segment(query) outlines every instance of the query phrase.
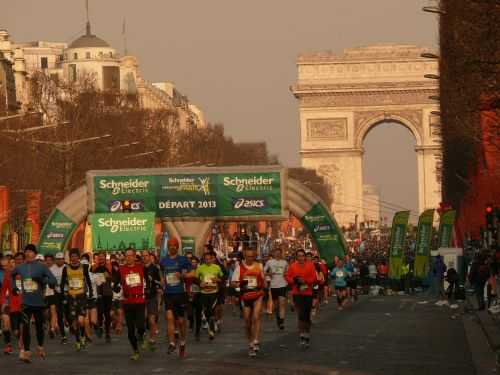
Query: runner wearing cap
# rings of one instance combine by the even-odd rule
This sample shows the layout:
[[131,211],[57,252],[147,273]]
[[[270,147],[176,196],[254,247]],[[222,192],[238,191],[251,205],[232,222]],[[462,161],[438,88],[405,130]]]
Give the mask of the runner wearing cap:
[[157,320],[159,313],[158,292],[161,296],[161,278],[160,271],[157,265],[153,263],[153,256],[148,252],[143,252],[144,276],[147,282],[146,283],[147,286],[145,291],[146,305],[147,320],[149,331],[149,336],[148,340],[144,340],[144,349],[148,348],[151,352],[155,350],[156,343],[155,339],[157,334],[158,327]]
[[[23,348],[20,353],[20,359],[27,363],[31,362],[31,354],[30,350],[31,338],[30,324],[33,317],[35,322],[37,342],[38,344],[37,353],[40,358],[45,358],[45,352],[43,347],[44,341],[44,326],[43,311],[45,306],[44,295],[44,285],[56,286],[57,281],[45,264],[35,261],[35,257],[37,253],[36,246],[32,244],[28,244],[25,249],[26,262],[15,267],[11,274],[11,283],[16,286],[12,290],[14,295],[22,292],[22,321],[21,326],[22,334]],[[16,283],[18,276],[20,279],[20,291]]]
[[61,283],[61,290],[65,291],[69,310],[69,314],[68,318],[74,331],[76,341],[75,346],[76,350],[79,351],[84,348],[86,343],[85,336],[85,319],[87,315],[87,292],[92,299],[93,295],[92,285],[89,274],[88,265],[81,264],[80,259],[80,250],[75,248],[70,250],[70,262],[68,266],[63,269]]
[[244,260],[235,268],[232,279],[233,286],[241,290],[241,298],[243,305],[243,316],[245,323],[245,331],[249,346],[249,351],[248,353],[250,357],[255,357],[260,349],[261,315],[265,283],[265,279],[262,265],[256,261],[256,249],[246,248],[244,251]]
[[195,273],[191,271],[191,264],[187,258],[178,254],[179,244],[178,240],[173,236],[168,242],[168,255],[161,260],[160,264],[164,286],[164,292],[167,327],[167,332],[169,343],[167,353],[170,354],[176,350],[175,327],[179,328],[179,357],[184,359],[186,352],[186,323],[184,318],[187,301],[187,297],[184,285],[184,277],[193,277]]
[[61,342],[66,345],[67,341],[65,326],[65,297],[63,292],[60,287],[62,278],[62,273],[65,266],[65,261],[63,252],[58,252],[55,256],[55,261],[53,265],[49,268],[52,273],[57,280],[57,284],[54,289],[54,295],[55,305],[57,316],[57,323],[61,337]]
[[274,257],[265,263],[264,272],[270,279],[270,289],[273,302],[273,306],[276,310],[276,319],[279,330],[284,330],[284,326],[287,297],[287,290],[288,284],[284,277],[288,267],[288,262],[283,259],[283,254],[281,248],[276,248],[273,253]]

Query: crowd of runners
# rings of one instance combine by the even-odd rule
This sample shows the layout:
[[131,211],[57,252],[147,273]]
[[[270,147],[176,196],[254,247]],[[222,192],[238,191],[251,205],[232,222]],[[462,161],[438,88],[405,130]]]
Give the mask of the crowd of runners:
[[273,249],[270,256],[258,258],[256,249],[246,248],[221,260],[209,246],[200,259],[191,253],[180,255],[178,239],[172,238],[168,241],[168,254],[159,259],[155,253],[126,250],[123,258],[103,253],[83,254],[77,249],[70,250],[67,262],[63,253],[42,257],[34,245],[27,245],[23,252],[2,256],[0,266],[0,297],[2,334],[4,343],[3,351],[7,356],[18,350],[20,361],[31,362],[32,325],[36,334],[36,356],[45,358],[44,340],[47,333],[53,339],[58,338],[63,345],[73,343],[77,352],[94,340],[102,340],[111,345],[111,335],[120,335],[125,326],[132,351],[131,360],[139,360],[141,351],[156,351],[159,333],[159,319],[166,318],[167,353],[185,358],[188,339],[200,342],[202,329],[206,329],[209,341],[215,340],[222,329],[224,306],[229,304],[240,311],[244,332],[248,341],[248,355],[253,358],[259,354],[262,330],[261,319],[264,314],[275,314],[277,329],[284,331],[286,315],[289,308],[297,315],[299,344],[304,351],[310,346],[311,323],[320,308],[335,293],[340,311],[355,300],[359,269],[347,256],[342,260],[336,258],[330,268],[315,254],[299,249],[292,254],[286,254],[281,247]]

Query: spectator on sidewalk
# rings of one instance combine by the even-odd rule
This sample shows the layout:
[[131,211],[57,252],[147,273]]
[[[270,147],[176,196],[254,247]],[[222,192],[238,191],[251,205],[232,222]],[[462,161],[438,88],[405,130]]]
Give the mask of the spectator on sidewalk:
[[446,266],[441,256],[437,255],[432,263],[431,268],[431,283],[432,289],[431,287],[432,294],[440,300],[444,300],[446,297],[444,289],[444,278],[446,270]]
[[486,283],[490,277],[490,273],[489,268],[483,255],[478,255],[473,262],[469,274],[469,280],[474,289],[476,295],[478,306],[478,310],[484,310],[486,306],[485,307],[484,294],[484,290]]

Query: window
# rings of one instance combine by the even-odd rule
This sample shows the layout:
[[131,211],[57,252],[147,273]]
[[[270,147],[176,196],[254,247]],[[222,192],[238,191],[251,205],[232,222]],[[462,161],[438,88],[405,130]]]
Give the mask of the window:
[[90,52],[86,52],[86,59],[91,59],[91,53]]
[[78,53],[74,53],[73,56],[73,57],[76,61],[78,58]]
[[46,57],[41,57],[41,69],[47,69],[48,67],[48,58]]
[[70,82],[75,82],[77,77],[76,70],[76,64],[69,64],[68,69],[68,78]]

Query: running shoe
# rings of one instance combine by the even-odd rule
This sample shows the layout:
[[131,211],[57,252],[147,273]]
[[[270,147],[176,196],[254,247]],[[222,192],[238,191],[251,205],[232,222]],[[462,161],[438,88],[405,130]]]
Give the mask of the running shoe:
[[138,361],[140,357],[140,355],[139,351],[133,351],[135,352],[131,355],[130,359],[133,361]]
[[183,359],[184,357],[185,359],[186,353],[186,344],[184,343],[185,344],[180,344],[179,347],[179,358]]
[[260,343],[258,342],[254,342],[253,345],[254,350],[257,354],[260,350]]
[[171,353],[175,352],[176,348],[176,345],[172,343],[170,343],[167,349],[167,354],[173,354]]
[[65,336],[61,338],[61,344],[66,345],[68,342],[67,336],[66,338]]
[[20,352],[19,358],[22,362],[27,363],[31,363],[31,355],[30,351],[26,351],[22,350]]
[[254,348],[252,347],[254,346],[250,346],[248,354],[250,358],[255,358],[257,354]]
[[215,332],[213,330],[209,329],[208,332],[209,340],[212,340],[210,341],[214,340],[215,336]]
[[308,349],[310,346],[310,338],[308,337],[304,337],[304,349]]
[[282,322],[280,322],[279,327],[280,330],[284,330],[285,328],[284,323]]
[[43,347],[39,346],[37,349],[37,356],[41,359],[45,359],[46,355],[45,351]]
[[6,344],[4,347],[3,352],[5,355],[9,355],[13,353],[13,350],[11,344]]
[[76,351],[81,351],[82,347],[82,343],[79,341],[78,340],[75,344],[75,347]]

